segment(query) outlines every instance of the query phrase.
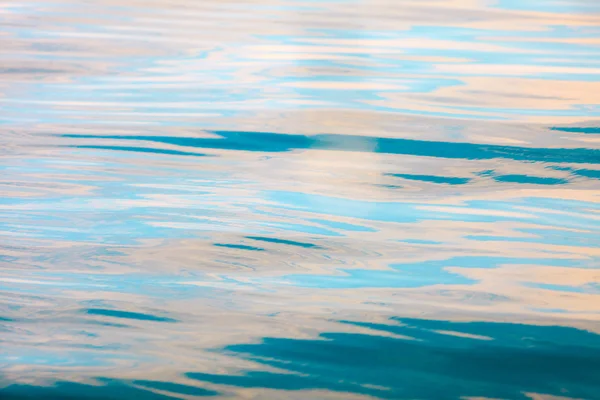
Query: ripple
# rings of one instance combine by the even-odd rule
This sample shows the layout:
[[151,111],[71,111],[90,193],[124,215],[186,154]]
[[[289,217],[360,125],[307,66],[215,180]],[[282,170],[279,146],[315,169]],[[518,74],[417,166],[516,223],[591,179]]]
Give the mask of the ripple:
[[586,1],[383,0],[377,1],[228,0],[219,2],[114,0],[22,2],[0,4],[0,399],[76,399],[274,398],[374,398],[415,399],[517,398],[600,398],[599,376],[600,156],[600,60],[598,7]]

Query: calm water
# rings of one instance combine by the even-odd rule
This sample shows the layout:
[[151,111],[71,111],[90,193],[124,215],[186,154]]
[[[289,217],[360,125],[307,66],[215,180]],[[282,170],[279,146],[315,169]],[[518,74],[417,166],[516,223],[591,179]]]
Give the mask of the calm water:
[[151,0],[4,0],[0,5],[0,399],[186,399],[208,397],[263,399],[600,399],[600,2],[593,0]]

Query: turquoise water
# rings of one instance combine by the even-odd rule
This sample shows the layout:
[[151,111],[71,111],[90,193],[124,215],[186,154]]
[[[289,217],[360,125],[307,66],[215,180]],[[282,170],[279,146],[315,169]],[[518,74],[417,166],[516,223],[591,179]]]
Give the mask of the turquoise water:
[[0,399],[189,399],[206,397],[260,399],[600,399],[600,38],[600,3],[592,0],[321,0],[228,0],[224,1],[142,0],[10,0],[0,3]]

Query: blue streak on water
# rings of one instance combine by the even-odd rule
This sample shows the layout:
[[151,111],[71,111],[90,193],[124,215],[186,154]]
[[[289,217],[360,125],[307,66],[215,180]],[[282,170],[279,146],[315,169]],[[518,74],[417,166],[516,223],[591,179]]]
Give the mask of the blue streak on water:
[[395,174],[391,173],[386,175],[411,180],[416,180],[441,184],[457,185],[466,184],[471,180],[467,178],[453,177],[448,177],[428,175],[402,174]]
[[498,182],[518,183],[523,184],[551,185],[559,185],[568,183],[568,180],[559,178],[544,177],[540,177],[525,175],[513,174],[511,175],[505,175],[495,176],[493,179]]
[[[249,371],[242,375],[221,375],[189,372],[187,376],[200,381],[247,387],[265,387],[288,390],[323,389],[388,398],[412,398],[416,397],[454,399],[463,395],[487,397],[493,396],[524,399],[528,398],[522,389],[533,392],[594,398],[598,393],[599,387],[595,378],[600,370],[598,355],[600,348],[599,336],[588,332],[565,327],[499,323],[464,323],[411,319],[400,319],[394,324],[376,324],[347,321],[347,323],[373,329],[373,334],[325,333],[317,340],[266,338],[259,344],[233,345],[225,349],[235,354],[270,366],[284,369],[287,373]],[[379,336],[376,332],[387,332],[414,338],[412,339]],[[561,376],[556,380],[548,380],[550,376]],[[582,366],[586,369],[579,373]]]
[[227,248],[244,250],[255,251],[264,251],[264,249],[258,247],[239,244],[233,244],[215,243],[214,246]]
[[110,146],[90,145],[85,146],[76,146],[76,148],[85,149],[95,149],[102,150],[121,151],[132,152],[151,153],[171,155],[189,156],[193,156],[200,157],[205,156],[205,154],[164,149],[155,149],[142,147],[122,146]]
[[185,138],[149,136],[61,135],[66,138],[87,139],[137,140],[175,145],[184,147],[265,152],[285,152],[300,149],[314,149],[344,151],[364,151],[377,153],[411,155],[455,159],[482,160],[502,158],[516,160],[536,161],[564,163],[585,163],[596,164],[600,163],[600,150],[588,148],[562,149],[546,148],[527,148],[511,146],[481,145],[469,143],[438,142],[390,138],[382,138],[348,135],[317,135],[312,137],[299,135],[261,132],[235,132],[213,131],[223,138],[217,139]]
[[246,238],[254,240],[286,245],[295,246],[306,248],[319,248],[319,246],[311,243],[307,243],[290,240],[274,238],[254,236],[249,236]]
[[558,131],[575,133],[592,134],[596,134],[600,133],[600,127],[551,127],[552,130]]
[[166,317],[162,317],[149,314],[117,310],[102,309],[94,308],[85,310],[85,312],[90,315],[97,315],[118,318],[131,319],[148,321],[165,322],[177,322],[177,320],[170,318]]

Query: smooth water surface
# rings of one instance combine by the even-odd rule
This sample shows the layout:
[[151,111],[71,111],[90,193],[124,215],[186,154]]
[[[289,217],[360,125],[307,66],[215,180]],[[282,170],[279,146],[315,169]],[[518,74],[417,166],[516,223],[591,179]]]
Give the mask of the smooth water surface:
[[0,399],[186,399],[208,397],[270,399],[600,399],[600,2],[593,0],[88,0],[5,0],[0,3]]

